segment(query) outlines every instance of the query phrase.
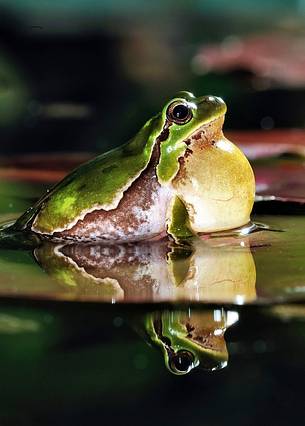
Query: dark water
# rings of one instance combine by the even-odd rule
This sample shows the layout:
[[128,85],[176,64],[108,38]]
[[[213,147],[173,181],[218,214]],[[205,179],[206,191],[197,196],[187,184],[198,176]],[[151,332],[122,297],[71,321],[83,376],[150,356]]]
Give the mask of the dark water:
[[1,424],[43,425],[90,424],[166,424],[174,422],[181,424],[204,424],[208,425],[229,424],[251,425],[264,424],[288,425],[298,421],[304,414],[304,331],[305,311],[303,305],[294,305],[254,308],[215,308],[179,309],[180,316],[196,317],[198,322],[212,334],[219,328],[219,319],[224,316],[236,322],[227,328],[221,352],[228,352],[226,368],[211,372],[200,367],[185,375],[174,375],[166,369],[160,347],[150,347],[144,324],[150,316],[178,315],[178,310],[158,310],[154,307],[57,302],[39,303],[28,302],[8,303],[2,300],[0,315],[1,350],[0,354],[1,388]]
[[291,424],[304,416],[303,385],[305,379],[304,358],[305,354],[304,261],[305,245],[304,216],[268,216],[254,218],[274,229],[281,229],[285,232],[262,231],[238,236],[224,235],[193,243],[191,247],[173,248],[167,242],[113,247],[42,244],[25,237],[19,247],[14,239],[2,241],[0,256],[0,371],[1,375],[0,424],[36,425],[97,424],[101,423],[128,424],[166,424],[170,422],[213,425],[224,424]]

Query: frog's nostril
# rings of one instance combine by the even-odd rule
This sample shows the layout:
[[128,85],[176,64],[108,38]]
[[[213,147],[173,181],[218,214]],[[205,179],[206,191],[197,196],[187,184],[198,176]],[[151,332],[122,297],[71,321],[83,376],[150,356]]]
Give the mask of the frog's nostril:
[[213,96],[207,96],[207,100],[211,102],[215,102],[216,101],[217,102],[218,101],[217,97]]
[[208,95],[201,98],[199,103],[210,103],[216,105],[214,104],[223,105],[224,103],[224,101],[219,97],[211,95]]
[[225,105],[225,103],[221,97],[217,97],[215,96],[214,98],[216,102],[223,105],[224,103]]
[[221,97],[209,95],[208,97],[207,95],[207,100],[208,102],[212,102],[212,103],[220,105],[224,105],[224,102],[222,98]]

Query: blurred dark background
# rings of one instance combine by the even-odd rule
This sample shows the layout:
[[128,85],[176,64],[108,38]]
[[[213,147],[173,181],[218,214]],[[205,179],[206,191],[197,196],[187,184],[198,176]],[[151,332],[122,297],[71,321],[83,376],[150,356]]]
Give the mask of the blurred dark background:
[[222,96],[229,106],[226,123],[226,129],[261,129],[268,131],[274,128],[305,127],[305,2],[301,0],[237,0],[233,2],[196,0],[139,1],[131,0],[0,0],[0,154],[9,154],[54,151],[102,151],[124,142],[135,133],[142,124],[162,107],[163,102],[180,89],[192,90],[197,94],[212,94]]

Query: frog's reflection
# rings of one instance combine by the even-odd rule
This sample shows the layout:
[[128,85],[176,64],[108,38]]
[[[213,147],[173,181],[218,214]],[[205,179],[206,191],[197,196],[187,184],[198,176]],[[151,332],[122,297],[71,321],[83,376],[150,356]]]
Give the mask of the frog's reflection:
[[69,244],[65,245],[56,245],[46,242],[34,251],[35,258],[44,270],[61,286],[60,297],[74,298],[82,300],[124,301],[131,302],[188,301],[214,302],[225,303],[242,303],[252,301],[256,298],[255,282],[256,278],[256,273],[254,261],[246,240],[237,240],[233,243],[226,244],[225,240],[216,239],[209,242],[199,241],[189,246],[175,246],[165,241],[158,241],[147,243],[111,246]]
[[200,367],[206,370],[212,371],[221,369],[227,366],[228,360],[228,353],[224,336],[226,329],[238,320],[238,313],[234,311],[226,311],[223,309],[208,309],[210,310],[193,311],[162,311],[146,314],[144,321],[145,336],[149,343],[160,348],[163,354],[166,366],[172,373],[179,375],[186,374],[196,367]]

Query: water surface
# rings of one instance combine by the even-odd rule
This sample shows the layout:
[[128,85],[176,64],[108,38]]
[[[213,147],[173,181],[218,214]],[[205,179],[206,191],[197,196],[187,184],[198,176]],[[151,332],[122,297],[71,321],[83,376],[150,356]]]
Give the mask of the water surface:
[[159,302],[220,303],[244,304],[301,301],[305,296],[305,216],[258,215],[253,218],[257,223],[265,223],[272,231],[263,229],[246,235],[216,234],[208,238],[191,240],[181,246],[176,246],[166,239],[158,241],[124,245],[105,246],[96,244],[56,244],[49,241],[37,242],[24,238],[18,246],[18,238],[10,245],[7,240],[3,241],[0,250],[0,296],[18,298],[20,297],[77,301],[128,302],[154,303]]
[[[1,420],[3,424],[56,425],[96,423],[166,424],[175,422],[191,424],[239,424],[244,425],[271,424],[284,425],[298,422],[304,415],[303,393],[305,348],[304,344],[305,248],[305,215],[302,203],[278,201],[257,202],[252,221],[265,227],[252,232],[224,233],[202,237],[177,246],[167,240],[115,246],[55,244],[24,235],[2,237],[0,251],[0,326]],[[0,181],[0,223],[13,220],[43,192],[45,183],[14,179]]]

